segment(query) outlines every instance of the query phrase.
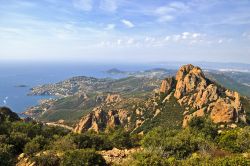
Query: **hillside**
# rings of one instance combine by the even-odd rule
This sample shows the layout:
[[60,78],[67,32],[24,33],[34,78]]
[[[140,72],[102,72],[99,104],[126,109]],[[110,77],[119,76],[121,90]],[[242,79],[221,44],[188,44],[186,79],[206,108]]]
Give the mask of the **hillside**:
[[[141,106],[146,104],[144,103],[152,103],[156,99],[152,98],[155,94],[154,90],[159,88],[161,80],[165,77],[169,77],[174,76],[177,71],[173,70],[161,69],[163,68],[157,69],[155,69],[137,72],[130,72],[128,77],[117,79],[100,79],[82,76],[76,77],[54,84],[48,84],[32,88],[30,95],[56,95],[57,98],[41,101],[39,105],[29,108],[25,113],[25,114],[46,122],[55,122],[59,121],[72,126],[84,116],[91,112],[95,107],[99,107],[109,94],[117,94],[121,96],[123,100],[122,102],[132,106],[131,101],[140,101]],[[247,73],[234,72],[206,71],[204,73],[205,77],[228,89],[239,92],[241,96],[248,96],[248,89],[250,92],[250,87],[246,86],[249,80],[245,77]],[[152,113],[147,113],[147,117],[143,117],[144,119],[139,118],[137,123],[144,120],[146,124],[158,123],[158,117],[152,118],[155,111],[151,111]],[[170,111],[162,111],[161,114],[165,114],[168,116],[176,117],[178,119],[183,118],[183,112],[177,111],[174,115],[169,115]],[[179,106],[178,100],[174,98],[170,103],[180,108],[177,109],[185,110],[183,106]],[[170,109],[169,105],[162,106]],[[140,131],[142,127],[140,127],[135,131]],[[136,120],[132,126],[135,126]],[[145,112],[149,112],[144,108]],[[70,112],[71,116],[67,116]],[[130,99],[129,102],[125,100]],[[123,105],[121,103],[117,105]]]
[[[71,124],[74,123],[81,118],[81,116],[85,114],[90,112],[93,108],[99,105],[105,98],[108,94],[113,93],[119,94],[125,98],[145,98],[150,95],[153,90],[159,85],[160,79],[156,78],[138,77],[130,76],[132,77],[128,77],[119,79],[97,79],[86,77],[76,77],[54,84],[50,84],[37,87],[33,88],[30,94],[35,95],[56,95],[59,97],[58,99],[44,100],[37,106],[32,107],[27,110],[24,114],[37,118],[44,121],[57,121],[62,119]],[[69,118],[68,113],[72,114]]]
[[121,126],[127,129],[127,130],[140,132],[149,130],[154,127],[161,126],[172,127],[170,128],[186,127],[193,117],[206,117],[212,120],[212,122],[219,124],[225,124],[229,126],[239,124],[247,124],[247,116],[249,111],[250,111],[245,102],[243,103],[239,93],[229,90],[206,78],[201,69],[192,65],[185,65],[179,69],[175,77],[170,77],[163,80],[160,88],[156,91],[154,96],[149,97],[145,100],[140,100],[134,104],[135,100],[126,98],[112,101],[111,103],[107,103],[108,98],[99,106],[93,109],[90,113],[83,117],[74,130],[77,132],[82,132],[90,130],[101,131],[111,127]]
[[238,92],[243,95],[246,96],[250,97],[250,73],[234,72],[209,72],[211,73],[207,73],[207,77],[213,80],[227,88]]

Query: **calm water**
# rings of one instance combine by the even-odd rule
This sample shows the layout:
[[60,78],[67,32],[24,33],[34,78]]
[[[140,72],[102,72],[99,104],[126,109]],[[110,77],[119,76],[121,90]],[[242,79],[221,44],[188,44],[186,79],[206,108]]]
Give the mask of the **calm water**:
[[[75,76],[91,76],[99,78],[112,77],[103,71],[105,71],[115,67],[122,70],[131,71],[148,69],[152,67],[147,65],[113,65],[91,64],[30,64],[13,64],[6,64],[0,63],[0,106],[6,106],[10,107],[13,111],[18,112],[22,112],[28,107],[37,104],[40,99],[45,98],[49,98],[49,96],[27,96],[29,89],[35,86],[44,84],[49,83],[53,83]],[[27,87],[18,87],[21,85],[27,85]]]

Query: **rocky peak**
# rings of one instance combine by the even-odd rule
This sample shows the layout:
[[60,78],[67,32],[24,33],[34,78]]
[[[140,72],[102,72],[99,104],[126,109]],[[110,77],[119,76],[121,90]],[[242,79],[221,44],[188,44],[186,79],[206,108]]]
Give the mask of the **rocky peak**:
[[186,66],[182,66],[178,71],[176,75],[176,81],[177,81],[175,94],[173,95],[178,99],[179,99],[191,92],[204,88],[207,84],[206,79],[203,72],[202,71],[199,67],[195,67],[192,65],[184,65]]
[[162,84],[160,88],[160,92],[167,96],[172,92],[174,91],[174,96],[182,107],[188,108],[183,121],[183,126],[187,125],[189,120],[196,116],[203,116],[208,115],[214,123],[237,123],[240,121],[245,122],[246,116],[245,112],[242,106],[239,93],[228,90],[217,85],[205,77],[203,71],[198,67],[189,64],[181,67],[178,71],[175,78],[175,83],[172,82],[173,78],[169,78],[162,81]]
[[161,92],[159,93],[162,93],[169,94],[174,87],[175,89],[176,83],[176,81],[174,77],[169,77],[171,78],[165,78],[167,79],[163,80],[159,91]]
[[125,126],[128,122],[128,111],[124,109],[112,110],[105,110],[101,107],[97,107],[93,109],[88,115],[84,116],[76,126],[74,130],[74,132],[81,133],[85,131],[92,130],[96,131],[97,132],[105,130],[107,128],[113,128],[117,126]]
[[128,124],[129,118],[129,114],[127,110],[122,108],[115,108],[114,106],[122,101],[121,96],[117,94],[108,94],[103,100],[103,97],[99,97],[97,98],[102,98],[101,101],[102,103],[98,106],[93,109],[90,113],[83,117],[80,121],[76,126],[74,130],[74,132],[80,133],[85,131],[92,130],[96,131],[97,132],[105,130],[107,128],[113,128],[117,126],[124,126]]
[[106,101],[107,104],[112,103],[120,102],[122,100],[120,96],[121,95],[115,94],[108,94],[105,101]]

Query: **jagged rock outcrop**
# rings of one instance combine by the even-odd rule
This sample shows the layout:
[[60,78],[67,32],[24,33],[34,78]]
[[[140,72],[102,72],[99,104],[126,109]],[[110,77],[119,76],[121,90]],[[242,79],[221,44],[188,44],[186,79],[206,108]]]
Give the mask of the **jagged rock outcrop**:
[[103,103],[99,106],[94,108],[90,113],[83,117],[80,121],[76,126],[74,130],[74,132],[80,133],[85,131],[92,130],[96,131],[97,132],[105,130],[107,128],[113,128],[117,126],[125,126],[129,121],[129,113],[126,109],[120,108],[116,109],[110,109],[110,107],[112,108],[113,105],[122,101],[122,99],[120,95],[114,94],[108,94],[105,99]]
[[115,110],[107,110],[109,111],[104,110],[100,107],[95,107],[97,108],[94,108],[92,112],[91,112],[86,116],[82,118],[73,131],[79,133],[90,130],[93,130],[97,132],[104,130],[106,128],[113,128],[117,126],[123,126],[127,124],[128,122],[128,111],[123,109]]
[[108,96],[106,98],[105,102],[108,104],[112,103],[119,102],[122,100],[120,96],[121,95],[115,94],[108,94]]
[[113,165],[121,165],[121,163],[127,159],[131,154],[142,151],[144,149],[140,148],[126,149],[119,150],[121,149],[113,148],[112,150],[102,151],[98,152],[101,154],[108,164]]
[[201,69],[192,65],[185,65],[180,68],[176,75],[175,80],[175,84],[171,81],[173,78],[163,80],[161,85],[160,92],[167,96],[174,92],[174,96],[177,100],[180,105],[188,108],[183,121],[184,128],[192,118],[196,116],[204,116],[208,115],[214,123],[231,123],[246,122],[246,114],[242,106],[239,93],[228,90],[207,79]]
[[163,93],[169,94],[174,87],[175,89],[175,86],[176,82],[174,77],[169,77],[171,78],[165,78],[167,79],[163,80],[160,88],[160,92]]
[[128,98],[124,98],[117,94],[108,94],[105,98],[101,104],[93,109],[91,112],[81,118],[80,122],[77,123],[73,131],[79,133],[85,132],[86,131],[93,130],[97,132],[104,131],[110,128],[121,127],[128,131],[132,131],[138,128],[143,125],[145,119],[144,114],[147,107],[152,111],[152,117],[160,113],[152,110],[153,104],[149,104],[152,102],[146,102],[145,99],[133,98],[134,97]]

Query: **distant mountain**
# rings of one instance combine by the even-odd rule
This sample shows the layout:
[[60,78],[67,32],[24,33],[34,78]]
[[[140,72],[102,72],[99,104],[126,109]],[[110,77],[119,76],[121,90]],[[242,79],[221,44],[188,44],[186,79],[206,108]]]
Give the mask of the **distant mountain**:
[[106,73],[111,74],[126,74],[127,72],[120,70],[116,68],[114,68],[107,70]]

